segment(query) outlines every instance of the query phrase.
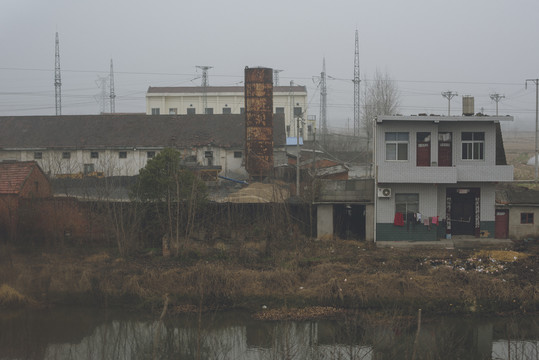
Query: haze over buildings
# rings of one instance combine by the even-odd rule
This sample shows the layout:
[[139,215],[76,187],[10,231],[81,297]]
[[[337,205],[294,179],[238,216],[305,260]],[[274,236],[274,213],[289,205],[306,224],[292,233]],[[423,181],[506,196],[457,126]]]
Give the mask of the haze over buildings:
[[196,86],[201,84],[201,72],[195,65],[214,66],[209,72],[209,86],[242,86],[244,67],[264,66],[283,70],[280,74],[280,85],[289,85],[290,81],[307,87],[309,115],[319,116],[320,97],[317,78],[322,70],[322,61],[325,56],[327,75],[327,115],[329,128],[353,127],[354,31],[359,30],[362,89],[378,68],[396,81],[401,93],[399,110],[403,114],[431,113],[447,114],[447,101],[440,92],[452,90],[460,95],[451,102],[456,116],[461,108],[461,95],[474,95],[476,111],[494,116],[496,105],[489,95],[495,92],[506,96],[499,103],[499,115],[511,114],[516,118],[511,129],[533,128],[535,117],[535,86],[524,87],[525,80],[539,78],[539,47],[535,42],[539,29],[539,3],[534,0],[521,0],[510,2],[480,0],[444,2],[421,0],[407,1],[347,1],[251,2],[240,0],[221,2],[204,0],[196,2],[158,1],[153,2],[111,1],[72,2],[65,0],[5,0],[0,15],[0,42],[2,46],[0,67],[0,115],[54,115],[54,50],[55,32],[59,32],[62,75],[62,114],[96,114],[100,112],[98,78],[108,76],[110,59],[114,59],[116,112],[145,112],[145,95],[149,86]]

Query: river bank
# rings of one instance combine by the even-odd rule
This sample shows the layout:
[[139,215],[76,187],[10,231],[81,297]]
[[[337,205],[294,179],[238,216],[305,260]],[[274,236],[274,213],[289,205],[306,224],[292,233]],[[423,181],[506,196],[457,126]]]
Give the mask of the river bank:
[[539,267],[538,263],[539,245],[535,242],[517,243],[514,248],[483,250],[479,249],[391,248],[378,248],[369,243],[335,239],[314,241],[302,238],[273,243],[268,240],[229,243],[217,241],[213,243],[184,242],[180,256],[164,258],[157,249],[144,251],[127,258],[118,257],[114,249],[65,247],[52,249],[2,247],[0,255],[0,306],[49,306],[73,304],[106,307],[135,307],[160,312],[167,296],[169,314],[204,309],[247,309],[253,312],[286,308],[288,316],[291,308],[330,307],[341,309],[397,310],[403,313],[415,314],[420,307],[424,313],[530,313],[539,310]]

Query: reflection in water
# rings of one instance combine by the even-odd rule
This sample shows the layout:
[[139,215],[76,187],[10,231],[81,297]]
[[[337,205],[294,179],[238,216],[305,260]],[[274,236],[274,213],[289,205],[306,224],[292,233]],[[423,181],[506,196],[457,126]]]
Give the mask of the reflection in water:
[[101,311],[97,309],[73,309],[69,308],[46,311],[3,312],[0,316],[0,359],[240,359],[411,359],[414,352],[417,359],[539,359],[539,335],[538,318],[514,319],[467,319],[441,318],[424,320],[417,338],[415,320],[396,316],[383,318],[363,315],[349,316],[337,321],[269,322],[251,320],[249,314],[242,312],[227,312],[205,315],[200,324],[195,315],[186,315],[160,322],[151,317],[117,311]]

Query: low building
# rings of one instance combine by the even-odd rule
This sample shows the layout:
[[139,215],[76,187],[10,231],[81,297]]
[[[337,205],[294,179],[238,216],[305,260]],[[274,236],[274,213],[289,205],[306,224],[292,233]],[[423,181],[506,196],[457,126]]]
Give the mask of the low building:
[[28,199],[47,198],[52,196],[51,186],[47,178],[41,169],[35,161],[16,162],[12,161],[4,161],[0,163],[0,239],[11,239],[16,232],[19,208],[21,199]]
[[510,185],[499,186],[496,195],[496,238],[508,238],[517,240],[534,239],[539,238],[539,191],[522,186]]
[[[172,115],[156,116],[141,114],[124,114],[118,115],[29,116],[0,117],[0,160],[36,161],[45,172],[53,177],[94,176],[135,176],[158,152],[167,147],[171,147],[180,150],[185,164],[195,168],[204,168],[217,171],[219,175],[235,178],[247,178],[244,165],[245,133],[245,116],[240,114],[222,115]],[[276,114],[273,118],[274,129],[273,133],[274,161],[277,166],[286,162],[284,123],[284,116]]]

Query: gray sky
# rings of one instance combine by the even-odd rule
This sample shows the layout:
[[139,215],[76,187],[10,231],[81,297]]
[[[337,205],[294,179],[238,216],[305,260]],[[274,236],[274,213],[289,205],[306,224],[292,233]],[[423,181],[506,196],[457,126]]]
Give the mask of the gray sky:
[[[55,31],[59,32],[62,76],[62,114],[99,114],[97,77],[108,75],[111,57],[114,61],[116,104],[116,112],[144,112],[147,86],[188,86],[200,84],[200,72],[195,69],[196,64],[214,66],[209,72],[210,85],[242,85],[244,67],[263,66],[281,70],[280,83],[285,86],[292,81],[309,88],[309,114],[319,116],[320,94],[313,77],[320,75],[324,56],[327,74],[335,79],[328,80],[328,126],[342,128],[353,125],[353,83],[355,30],[359,30],[361,78],[368,81],[377,69],[388,73],[400,90],[400,114],[430,113],[447,114],[447,102],[440,93],[448,90],[475,97],[475,110],[495,115],[495,104],[488,95],[497,92],[506,96],[499,104],[500,114],[515,115],[515,121],[510,128],[531,128],[535,118],[535,85],[531,83],[524,89],[525,79],[539,78],[539,0],[407,0],[304,1],[208,0],[187,1],[159,0],[148,1],[128,0],[2,0],[0,7],[0,115],[55,115],[54,78]],[[451,101],[452,115],[461,111],[461,96]]]

